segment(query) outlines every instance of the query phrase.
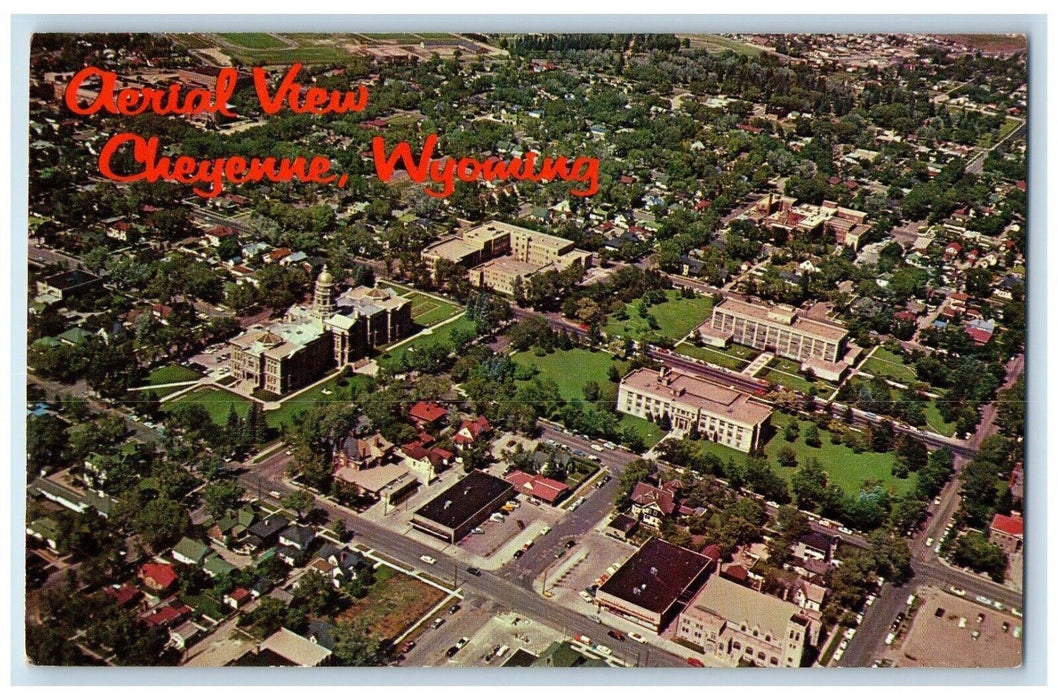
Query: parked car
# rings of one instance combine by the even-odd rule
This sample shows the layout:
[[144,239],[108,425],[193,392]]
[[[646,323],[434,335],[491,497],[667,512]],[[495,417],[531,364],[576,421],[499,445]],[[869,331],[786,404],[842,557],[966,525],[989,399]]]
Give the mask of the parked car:
[[429,565],[433,565],[436,564],[436,559],[431,556],[423,554],[420,558],[421,561]]
[[699,660],[693,657],[688,657],[686,661],[689,665],[701,668],[705,665]]
[[400,650],[402,654],[406,654],[412,650],[415,647],[416,643],[414,640],[408,640],[402,645]]
[[439,618],[435,619],[431,625],[431,629],[435,630],[442,626],[445,622],[444,618]]
[[605,656],[608,656],[612,654],[612,650],[608,647],[604,645],[600,644],[596,644],[594,648],[597,652]]
[[633,631],[628,634],[629,638],[639,643],[644,644],[648,641],[644,636],[637,632]]
[[565,543],[564,547],[568,550],[573,548],[576,544],[576,543],[572,538]]
[[625,633],[615,630],[609,630],[608,633],[609,636],[620,641],[625,641]]
[[467,572],[475,576],[481,576],[481,571],[479,568],[471,566],[467,568]]

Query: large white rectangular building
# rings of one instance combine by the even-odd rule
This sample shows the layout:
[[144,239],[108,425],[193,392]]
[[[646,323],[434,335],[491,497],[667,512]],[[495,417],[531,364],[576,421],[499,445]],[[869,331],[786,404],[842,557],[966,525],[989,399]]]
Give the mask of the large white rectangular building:
[[800,361],[815,358],[832,363],[838,362],[844,354],[847,332],[845,328],[837,324],[804,317],[798,310],[788,306],[754,304],[728,297],[714,308],[710,323],[712,330],[717,333],[730,334],[734,342],[758,349],[772,351],[779,356]]
[[645,367],[634,370],[623,378],[619,388],[617,407],[618,411],[656,422],[667,415],[674,429],[684,431],[695,429],[703,438],[749,453],[761,445],[765,428],[770,424],[771,408],[751,400],[748,395],[690,375],[677,373],[664,366],[659,372]]

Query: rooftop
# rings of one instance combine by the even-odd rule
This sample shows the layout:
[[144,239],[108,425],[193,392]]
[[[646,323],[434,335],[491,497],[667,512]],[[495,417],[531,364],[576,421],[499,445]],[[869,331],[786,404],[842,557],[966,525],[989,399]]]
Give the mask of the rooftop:
[[713,563],[711,559],[688,549],[676,546],[657,538],[651,538],[607,580],[599,590],[608,594],[656,613],[663,613],[671,607],[682,593]]
[[508,482],[481,471],[475,470],[417,510],[416,515],[448,528],[456,528],[488,504],[506,492],[513,491],[513,487]]
[[716,615],[734,624],[746,624],[748,628],[758,628],[762,634],[770,634],[773,639],[781,640],[785,638],[787,627],[792,617],[801,614],[801,610],[797,605],[754,590],[722,577],[711,577],[701,591],[691,602],[684,614],[697,612]]
[[800,315],[797,309],[783,305],[774,305],[754,304],[731,297],[727,297],[715,308],[739,316],[751,318],[771,324],[790,326],[799,332],[834,341],[839,342],[847,335],[847,331],[840,325],[807,318]]
[[661,372],[647,368],[641,368],[631,372],[622,380],[622,384],[636,390],[656,395],[663,395],[736,422],[749,425],[756,425],[767,420],[772,412],[770,408],[750,400],[749,396],[702,379],[664,368]]

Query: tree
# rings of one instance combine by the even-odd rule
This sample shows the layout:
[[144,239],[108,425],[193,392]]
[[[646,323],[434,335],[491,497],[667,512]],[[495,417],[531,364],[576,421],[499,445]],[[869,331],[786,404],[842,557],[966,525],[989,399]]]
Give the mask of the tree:
[[954,562],[961,566],[966,566],[976,571],[987,573],[996,582],[1003,582],[1007,566],[1007,557],[1000,547],[991,543],[981,532],[968,532],[960,537],[957,541],[953,553]]
[[27,461],[32,470],[38,472],[44,472],[54,469],[63,465],[63,456],[67,443],[67,431],[65,422],[56,416],[48,413],[42,415],[31,417],[27,424]]
[[788,445],[784,445],[779,449],[777,456],[777,460],[781,467],[792,468],[797,467],[798,461],[796,451]]
[[369,630],[364,620],[359,619],[341,621],[336,624],[333,632],[334,644],[332,651],[337,664],[341,666],[366,666],[377,665],[379,661],[380,642]]
[[202,498],[212,518],[216,520],[222,517],[228,512],[237,508],[244,491],[234,480],[222,480],[207,485],[202,492]]
[[173,544],[190,529],[190,518],[182,503],[167,497],[159,495],[150,499],[140,507],[134,517],[134,524],[137,531],[150,545],[155,551],[159,551]]
[[821,441],[818,427],[815,423],[811,423],[806,430],[805,437],[805,444],[811,447],[821,447]]
[[308,491],[304,489],[299,489],[288,494],[283,500],[283,505],[295,511],[299,520],[303,518],[304,514],[310,510],[313,506],[315,501],[313,495]]

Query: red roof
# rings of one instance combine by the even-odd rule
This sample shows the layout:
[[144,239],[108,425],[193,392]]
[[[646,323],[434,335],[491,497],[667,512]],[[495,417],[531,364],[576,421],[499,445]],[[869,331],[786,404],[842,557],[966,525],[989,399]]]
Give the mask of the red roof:
[[547,502],[551,503],[568,490],[568,486],[562,482],[538,475],[531,475],[516,469],[506,477],[519,491]]
[[428,423],[432,423],[444,417],[447,412],[443,407],[435,403],[419,401],[410,408],[410,416],[414,419]]
[[150,562],[141,566],[139,572],[139,576],[143,581],[149,579],[154,581],[163,591],[177,581],[177,576],[172,566],[168,564]]
[[471,421],[464,421],[460,429],[453,438],[454,442],[459,443],[473,443],[483,433],[491,431],[491,426],[488,421],[484,416],[479,416]]
[[671,515],[674,511],[676,507],[674,499],[674,493],[666,489],[661,489],[652,485],[641,482],[636,484],[631,496],[631,501],[641,506],[656,504],[664,515]]
[[136,588],[127,584],[125,584],[117,588],[105,588],[106,595],[111,598],[120,606],[124,606],[139,599],[142,595],[142,592]]
[[1022,516],[1011,516],[996,514],[991,524],[991,529],[1013,536],[1023,536],[1024,522]]
[[175,622],[180,620],[193,611],[190,607],[178,601],[173,601],[166,605],[160,608],[143,618],[148,625],[155,626],[170,625]]
[[993,333],[987,330],[973,326],[969,326],[965,328],[966,333],[971,337],[975,345],[985,345],[991,340]]

